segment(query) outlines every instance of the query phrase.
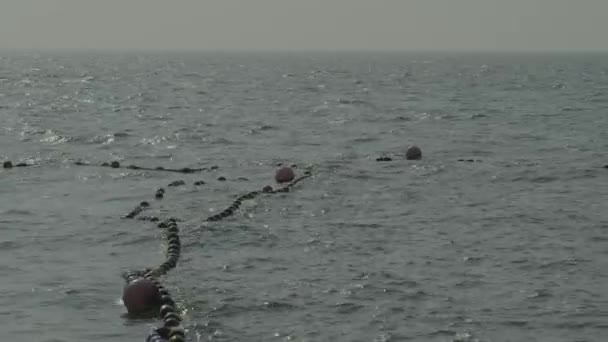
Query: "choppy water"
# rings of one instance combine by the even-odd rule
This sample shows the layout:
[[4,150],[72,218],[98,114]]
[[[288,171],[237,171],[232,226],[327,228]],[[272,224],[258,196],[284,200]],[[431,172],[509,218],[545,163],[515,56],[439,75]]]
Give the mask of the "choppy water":
[[[152,212],[182,217],[182,259],[163,281],[181,305],[190,340],[200,341],[603,341],[608,331],[608,170],[601,167],[608,163],[608,57],[597,55],[258,54],[182,53],[30,54],[5,52],[0,55],[0,159],[41,165],[0,171],[0,331],[6,341],[143,341],[154,320],[130,321],[121,317],[121,271],[157,265],[165,259],[162,233],[151,223],[120,219],[142,200],[152,201]],[[260,197],[233,217],[201,228],[201,221],[213,211],[227,207],[236,196],[272,183],[273,169],[278,161],[313,167],[315,177],[302,182],[293,193]],[[78,159],[98,163],[111,160],[146,166],[206,167],[218,165],[218,171],[186,175],[73,166]],[[163,202],[153,202],[154,190],[182,178],[188,185],[169,189]],[[420,161],[404,161],[404,150],[410,144],[421,145],[425,158]],[[377,163],[376,156],[391,155],[393,162]],[[195,180],[207,181],[205,186],[191,186]],[[475,163],[461,163],[457,159],[478,159]]]

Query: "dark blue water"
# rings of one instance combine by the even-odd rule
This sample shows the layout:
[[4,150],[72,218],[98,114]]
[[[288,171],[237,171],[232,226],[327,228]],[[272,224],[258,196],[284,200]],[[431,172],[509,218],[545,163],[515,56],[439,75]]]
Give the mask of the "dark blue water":
[[[608,163],[608,55],[558,55],[257,53],[5,53],[0,55],[0,159],[36,165],[0,171],[0,330],[6,341],[142,341],[156,320],[131,321],[121,317],[122,271],[157,265],[164,260],[166,246],[162,233],[154,224],[121,218],[142,200],[151,201],[151,214],[181,217],[182,259],[162,280],[179,304],[190,341],[603,341],[608,330],[608,170],[601,167]],[[225,221],[200,225],[207,216],[228,206],[239,195],[273,183],[273,173],[278,162],[313,168],[314,177],[301,182],[292,193],[258,197]],[[151,167],[220,167],[214,171],[185,175],[132,170],[74,166],[80,160],[96,164],[111,160]],[[168,188],[164,201],[153,201],[154,190],[181,178],[187,185]],[[413,143],[423,148],[423,160],[405,161],[405,149]],[[382,154],[393,158],[393,162],[375,162]]]

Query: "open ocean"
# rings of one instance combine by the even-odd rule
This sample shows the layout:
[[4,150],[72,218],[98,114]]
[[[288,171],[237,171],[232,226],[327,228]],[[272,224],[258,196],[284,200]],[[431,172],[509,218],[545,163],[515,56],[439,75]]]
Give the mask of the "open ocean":
[[[153,223],[121,218],[142,201],[150,201],[149,214],[180,217],[182,255],[177,266],[161,279],[179,305],[189,341],[424,341],[603,342],[608,334],[608,168],[608,78],[608,54],[289,53],[69,52],[0,52],[0,160],[35,165],[0,170],[0,331],[3,340],[17,342],[109,342],[144,341],[151,326],[161,323],[156,319],[128,320],[120,300],[124,282],[120,272],[158,265],[165,260],[166,245],[163,233]],[[290,193],[259,196],[226,220],[203,224],[204,218],[229,206],[237,196],[272,184],[277,163],[296,164],[298,175],[310,167],[313,177],[302,181]],[[74,165],[78,160],[96,165],[114,160],[149,167],[219,167],[202,173],[182,174]],[[414,143],[422,148],[423,160],[405,160],[405,149]],[[167,190],[163,201],[153,200],[159,186]],[[175,180],[185,180],[184,186],[166,187]],[[393,162],[376,162],[379,156],[390,156]]]

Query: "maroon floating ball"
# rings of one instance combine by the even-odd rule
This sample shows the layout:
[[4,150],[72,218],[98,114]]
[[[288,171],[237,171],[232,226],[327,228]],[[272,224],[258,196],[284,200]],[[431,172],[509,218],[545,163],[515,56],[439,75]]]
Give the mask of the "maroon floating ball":
[[417,146],[414,145],[414,146],[409,147],[406,152],[406,159],[409,160],[418,160],[422,158],[422,154],[421,149]]
[[124,304],[128,312],[132,314],[144,313],[153,309],[159,305],[160,297],[158,289],[150,280],[144,279],[137,279],[124,287],[122,299]]
[[292,168],[288,167],[283,167],[276,171],[275,176],[275,180],[279,183],[291,182],[295,178],[295,174]]

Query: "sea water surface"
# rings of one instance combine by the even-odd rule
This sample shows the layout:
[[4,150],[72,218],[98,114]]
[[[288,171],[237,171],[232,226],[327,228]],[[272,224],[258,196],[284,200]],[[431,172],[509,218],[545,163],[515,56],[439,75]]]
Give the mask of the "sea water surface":
[[[162,280],[180,306],[189,341],[605,341],[608,331],[608,169],[608,55],[597,54],[284,53],[2,52],[0,56],[0,159],[35,166],[0,170],[0,331],[3,340],[18,342],[100,341],[107,342],[143,341],[156,320],[129,320],[123,317],[121,271],[156,266],[164,260],[166,245],[162,232],[152,223],[121,218],[142,201],[150,201],[152,214],[179,217],[183,250],[178,266]],[[230,205],[237,196],[273,183],[277,163],[296,164],[299,175],[309,166],[314,174],[287,194],[260,196],[226,220],[202,225],[206,217]],[[76,160],[97,164],[112,160],[149,167],[219,167],[213,171],[185,175],[135,170],[75,166]],[[414,143],[423,150],[423,160],[405,161],[405,149]],[[167,190],[164,200],[154,201],[154,191],[161,186]],[[185,186],[166,187],[175,180],[185,180]],[[375,162],[379,156],[390,156],[393,162]]]

